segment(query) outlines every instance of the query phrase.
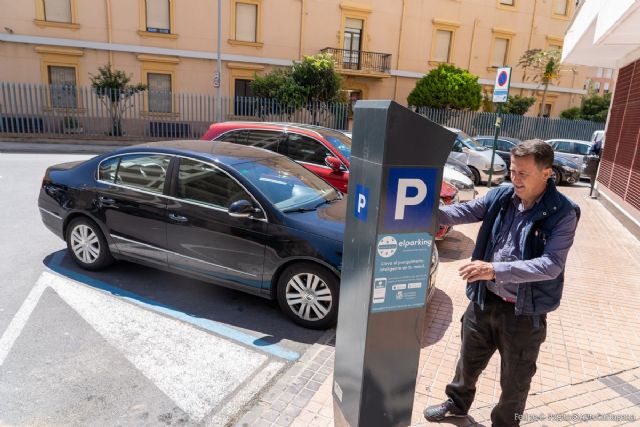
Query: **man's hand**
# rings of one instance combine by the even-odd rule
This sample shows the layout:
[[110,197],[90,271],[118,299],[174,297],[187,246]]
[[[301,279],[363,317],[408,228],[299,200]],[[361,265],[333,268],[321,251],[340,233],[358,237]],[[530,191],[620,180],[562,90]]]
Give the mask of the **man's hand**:
[[481,280],[495,280],[495,271],[493,266],[491,263],[477,260],[468,263],[460,267],[458,271],[462,279],[466,280],[470,282]]

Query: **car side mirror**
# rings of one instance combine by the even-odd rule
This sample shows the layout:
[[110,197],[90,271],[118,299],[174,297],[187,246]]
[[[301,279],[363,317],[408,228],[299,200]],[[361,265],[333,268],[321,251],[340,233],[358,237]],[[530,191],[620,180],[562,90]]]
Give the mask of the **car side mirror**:
[[240,218],[247,218],[256,213],[256,209],[254,207],[252,203],[246,200],[239,200],[234,202],[230,205],[228,209],[228,213],[231,217]]
[[326,165],[330,167],[334,172],[340,172],[343,170],[343,166],[341,161],[337,158],[332,156],[326,156],[325,161]]

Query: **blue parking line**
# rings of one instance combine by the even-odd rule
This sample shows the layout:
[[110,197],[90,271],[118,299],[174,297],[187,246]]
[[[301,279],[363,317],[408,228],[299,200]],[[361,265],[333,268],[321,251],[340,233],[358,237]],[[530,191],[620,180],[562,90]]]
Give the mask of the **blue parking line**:
[[215,321],[194,316],[175,309],[169,306],[161,304],[151,299],[143,297],[135,293],[121,289],[104,282],[66,268],[62,266],[63,252],[58,252],[52,256],[51,261],[48,267],[52,270],[74,280],[102,290],[145,308],[183,321],[219,335],[271,354],[286,360],[295,361],[301,357],[299,353],[285,348],[277,344],[268,343],[266,338],[257,338]]

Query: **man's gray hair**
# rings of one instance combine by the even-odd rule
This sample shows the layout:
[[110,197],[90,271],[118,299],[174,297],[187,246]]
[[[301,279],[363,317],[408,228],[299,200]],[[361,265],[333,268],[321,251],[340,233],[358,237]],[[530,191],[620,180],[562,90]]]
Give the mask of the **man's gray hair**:
[[523,157],[533,155],[535,163],[539,169],[551,168],[554,160],[554,151],[550,145],[540,139],[530,139],[523,142],[511,149],[511,155],[515,157]]

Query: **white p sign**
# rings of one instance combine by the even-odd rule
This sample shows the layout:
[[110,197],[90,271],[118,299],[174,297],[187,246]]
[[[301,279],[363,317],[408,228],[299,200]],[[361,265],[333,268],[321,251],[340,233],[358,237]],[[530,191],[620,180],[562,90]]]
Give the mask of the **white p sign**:
[[357,207],[357,212],[360,213],[362,209],[364,209],[366,206],[366,196],[363,194],[358,194]]
[[[424,181],[417,179],[410,179],[402,178],[398,180],[398,186],[394,220],[403,220],[405,215],[405,208],[408,206],[414,206],[423,202],[427,195],[427,187]],[[409,187],[418,190],[416,195],[409,197],[408,192]]]

